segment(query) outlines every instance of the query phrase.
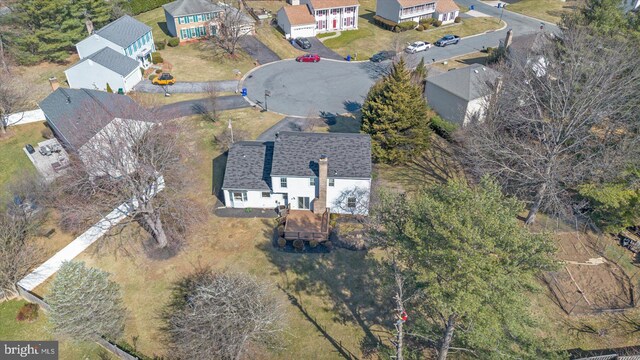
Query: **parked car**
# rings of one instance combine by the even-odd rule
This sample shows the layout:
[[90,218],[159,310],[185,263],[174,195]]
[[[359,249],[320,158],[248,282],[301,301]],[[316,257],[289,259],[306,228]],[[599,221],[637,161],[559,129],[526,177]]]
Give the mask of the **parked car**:
[[44,156],[48,156],[52,155],[53,152],[50,146],[46,145],[39,147],[39,153]]
[[175,84],[176,81],[174,77],[169,73],[162,73],[161,75],[157,77],[152,80],[152,84],[159,85],[171,85]]
[[25,147],[25,148],[29,154],[33,154],[35,153],[35,149],[34,148],[31,144],[27,144]]
[[301,48],[305,50],[310,49],[312,46],[311,42],[306,38],[297,38],[296,37],[295,42]]
[[379,62],[391,59],[396,56],[396,52],[394,51],[380,51],[372,56],[369,61],[375,62]]
[[415,53],[428,50],[428,49],[432,47],[431,43],[420,41],[416,41],[418,42],[411,43],[405,50],[406,52],[411,53]]
[[460,40],[460,37],[456,35],[446,35],[434,43],[437,46],[444,47],[448,45],[454,44],[458,44]]
[[306,54],[304,55],[298,56],[296,59],[297,62],[315,62],[313,63],[320,61],[320,56],[316,54]]

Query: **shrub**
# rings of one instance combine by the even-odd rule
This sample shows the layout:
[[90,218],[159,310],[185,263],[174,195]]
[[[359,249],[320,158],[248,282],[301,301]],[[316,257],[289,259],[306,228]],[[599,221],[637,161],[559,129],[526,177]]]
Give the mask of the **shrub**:
[[427,30],[431,28],[432,24],[433,23],[424,23],[426,24],[422,24],[422,27],[425,29],[423,30]]
[[436,115],[431,118],[430,125],[431,129],[438,135],[443,138],[447,140],[451,140],[451,134],[457,129],[457,125],[453,123],[447,121],[443,119],[440,116]]
[[433,22],[433,26],[438,27],[440,27],[442,25],[442,21],[438,20],[436,20]]
[[281,237],[279,237],[277,241],[278,245],[280,248],[284,248],[286,246],[286,242],[287,242],[285,238]]
[[43,138],[47,139],[51,139],[54,137],[53,133],[51,129],[47,127],[47,128],[42,129],[41,134]]
[[460,16],[458,16],[454,19],[454,23],[460,23],[462,20]]
[[154,42],[156,50],[164,50],[166,46],[166,41],[158,41]]
[[424,31],[425,29],[423,25],[418,25],[420,26],[416,27],[416,30],[419,31]]
[[163,62],[163,59],[160,53],[158,52],[153,52],[152,55],[152,63],[154,64],[158,64]]
[[420,19],[419,22],[420,25],[424,25],[429,24],[429,25],[433,23],[435,19],[433,18],[422,18],[424,19]]
[[39,312],[38,314],[39,307],[37,304],[29,303],[22,305],[16,317],[16,320],[22,322],[27,321],[25,322],[30,322],[34,321],[38,318]]
[[398,27],[400,32],[411,30],[416,28],[418,25],[419,24],[414,21],[406,21],[398,24],[397,27],[397,29]]
[[113,93],[113,91],[109,84],[107,82],[106,87],[106,92],[111,93]]
[[310,240],[312,241],[309,241],[309,246],[312,248],[314,248],[318,246],[318,242],[314,240]]
[[304,248],[304,244],[303,240],[297,239],[293,241],[293,244],[294,248],[298,250],[303,250]]
[[180,42],[179,38],[175,37],[171,38],[170,38],[168,42],[168,46],[173,47],[179,46]]
[[326,241],[328,242],[324,242],[323,244],[328,251],[331,251],[333,247],[333,243],[330,241]]
[[156,74],[152,74],[149,76],[149,80],[152,81],[158,76]]
[[155,72],[156,74],[160,74],[164,71],[161,69],[156,69]]

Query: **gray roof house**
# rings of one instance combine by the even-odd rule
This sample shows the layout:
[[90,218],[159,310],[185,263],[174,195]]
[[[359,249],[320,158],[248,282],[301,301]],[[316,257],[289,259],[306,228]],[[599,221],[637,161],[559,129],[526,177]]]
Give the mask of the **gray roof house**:
[[484,109],[489,96],[492,92],[492,88],[497,85],[499,73],[492,69],[480,64],[474,64],[467,67],[451,70],[445,73],[427,78],[425,93],[428,104],[445,120],[461,125],[465,125],[474,120],[481,121],[484,115]]
[[[296,210],[329,209],[333,212],[350,213],[356,203],[368,202],[371,180],[371,140],[368,135],[360,134],[333,133],[279,132],[274,142],[246,141],[235,143],[229,151],[222,187],[226,206],[232,208],[274,208],[283,205]],[[367,214],[368,205],[363,214]]]
[[148,121],[153,117],[128,96],[86,89],[72,89],[58,88],[39,103],[48,124],[61,143],[70,151],[78,151],[100,131],[116,118],[141,120]]
[[135,85],[141,81],[142,75],[138,61],[121,54],[109,47],[106,47],[80,60],[65,71],[66,78],[70,88],[83,88],[106,91],[108,87],[117,93],[120,89],[123,93],[129,92]]

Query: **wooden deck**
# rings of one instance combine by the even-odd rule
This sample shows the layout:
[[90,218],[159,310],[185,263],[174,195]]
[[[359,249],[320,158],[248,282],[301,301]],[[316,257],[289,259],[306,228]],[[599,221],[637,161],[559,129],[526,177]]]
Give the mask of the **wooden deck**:
[[318,242],[327,241],[329,238],[329,212],[327,211],[321,215],[317,215],[309,210],[289,210],[286,216],[285,221],[284,237],[288,240],[297,240],[297,239],[309,241],[314,240]]

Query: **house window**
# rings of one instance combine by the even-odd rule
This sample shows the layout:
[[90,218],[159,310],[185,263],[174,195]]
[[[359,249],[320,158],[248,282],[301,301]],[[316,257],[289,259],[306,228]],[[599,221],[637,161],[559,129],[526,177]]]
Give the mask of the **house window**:
[[335,179],[330,178],[328,181],[328,185],[331,187],[334,187],[335,185]]
[[262,192],[262,198],[270,198],[270,192]]
[[349,197],[347,200],[347,207],[350,208],[355,208],[356,206],[356,197]]
[[280,178],[280,186],[283,188],[287,188],[287,178]]
[[313,177],[308,180],[310,180],[309,183],[310,186],[315,186],[316,184],[315,177]]

